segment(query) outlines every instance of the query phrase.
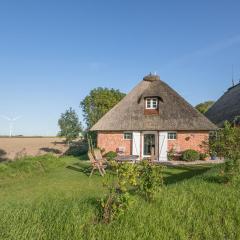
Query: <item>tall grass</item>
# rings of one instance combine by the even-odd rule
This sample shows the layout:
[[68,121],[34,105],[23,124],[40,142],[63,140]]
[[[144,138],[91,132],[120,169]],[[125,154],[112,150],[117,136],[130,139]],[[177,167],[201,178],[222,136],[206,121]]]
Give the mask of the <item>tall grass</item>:
[[[229,185],[223,184],[219,175],[222,166],[212,167],[195,166],[193,167],[167,168],[165,172],[165,187],[158,195],[156,201],[150,204],[135,195],[135,203],[125,215],[108,225],[100,224],[95,222],[96,208],[96,200],[103,196],[102,179],[98,174],[90,178],[86,174],[87,165],[77,160],[65,158],[60,160],[65,164],[59,165],[59,159],[49,159],[49,165],[42,159],[48,171],[44,174],[33,174],[17,182],[12,183],[11,178],[18,178],[18,174],[9,179],[9,186],[0,188],[0,239],[12,239],[16,240],[35,239],[138,239],[240,239],[240,192],[238,187]],[[14,171],[12,167],[11,171],[7,170],[4,174]]]
[[45,173],[56,167],[62,166],[65,164],[64,163],[61,158],[57,158],[56,156],[49,154],[48,155],[44,155],[36,157],[26,157],[19,159],[15,161],[3,163],[0,164],[0,179],[7,178],[23,177],[35,175],[41,173]]

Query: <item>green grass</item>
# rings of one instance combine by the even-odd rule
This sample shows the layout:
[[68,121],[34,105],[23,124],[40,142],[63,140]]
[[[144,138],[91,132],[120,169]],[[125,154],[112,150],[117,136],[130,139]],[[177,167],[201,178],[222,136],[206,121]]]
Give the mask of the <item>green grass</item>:
[[12,239],[16,240],[33,239],[119,239],[240,239],[240,193],[239,188],[222,183],[219,173],[222,166],[199,166],[168,168],[164,169],[165,181],[165,186],[158,196],[156,202],[149,204],[136,195],[136,202],[122,217],[108,225],[100,224],[95,222],[96,206],[96,200],[104,195],[102,184],[103,179],[98,174],[88,177],[89,167],[88,163],[80,158],[66,157],[58,159],[49,155],[44,157],[32,158],[0,166],[0,239]]

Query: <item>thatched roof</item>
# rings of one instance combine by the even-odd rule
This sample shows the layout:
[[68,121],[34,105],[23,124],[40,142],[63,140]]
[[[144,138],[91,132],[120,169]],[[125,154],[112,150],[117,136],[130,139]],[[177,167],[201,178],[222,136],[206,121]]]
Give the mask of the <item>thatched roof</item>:
[[[212,130],[216,128],[216,126],[210,122],[207,118],[200,113],[188,103],[177,93],[170,87],[167,84],[160,80],[159,76],[152,75],[148,75],[127,95],[114,107],[99,120],[91,129],[93,131],[105,131],[150,130]],[[144,97],[159,97],[159,115],[144,115]]]
[[209,109],[205,115],[213,122],[219,126],[221,127],[226,120],[232,122],[236,116],[240,116],[240,83],[235,86],[228,89],[228,91],[224,93],[224,95],[220,97],[214,105]]

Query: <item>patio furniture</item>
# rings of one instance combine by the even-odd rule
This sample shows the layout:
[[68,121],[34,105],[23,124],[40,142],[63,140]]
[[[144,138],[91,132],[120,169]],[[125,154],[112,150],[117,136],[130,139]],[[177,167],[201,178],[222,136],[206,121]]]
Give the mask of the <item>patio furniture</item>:
[[150,156],[149,161],[152,165],[156,160],[155,150],[153,146],[151,149],[151,158]]
[[94,170],[98,170],[101,176],[104,176],[106,172],[105,173],[104,165],[100,162],[96,160],[91,152],[89,150],[88,155],[89,159],[92,166],[92,171],[91,169],[90,177],[91,177],[94,171]]
[[116,152],[118,152],[116,153],[120,156],[123,156],[125,153],[125,147],[118,147]]
[[101,152],[100,149],[96,148],[94,150],[93,148],[93,153],[96,161],[100,162],[102,164],[107,164],[107,162],[106,158],[103,157]]
[[114,159],[118,162],[123,163],[125,162],[134,163],[136,163],[138,161],[139,157],[138,155],[129,155],[121,156],[122,155],[118,156]]

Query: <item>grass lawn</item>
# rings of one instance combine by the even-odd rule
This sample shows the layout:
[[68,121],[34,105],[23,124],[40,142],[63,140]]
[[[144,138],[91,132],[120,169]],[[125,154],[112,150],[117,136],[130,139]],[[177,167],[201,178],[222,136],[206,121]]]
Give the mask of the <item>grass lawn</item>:
[[96,174],[88,178],[88,165],[86,161],[71,157],[66,157],[59,159],[49,156],[16,163],[12,167],[0,165],[0,239],[22,240],[27,239],[47,239],[51,240],[68,239],[145,239],[240,239],[240,193],[239,188],[221,183],[219,175],[222,166],[197,166],[168,168],[164,169],[165,181],[165,186],[158,196],[156,202],[150,204],[145,202],[142,198],[135,196],[136,200],[135,204],[128,210],[124,216],[108,225],[96,224],[94,220],[96,212],[96,200],[105,194],[102,185],[103,178]]

